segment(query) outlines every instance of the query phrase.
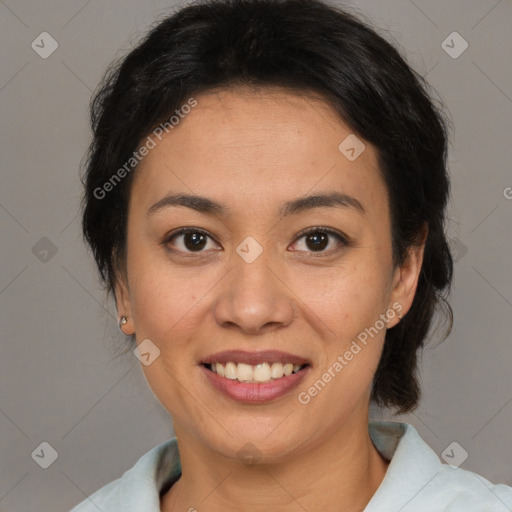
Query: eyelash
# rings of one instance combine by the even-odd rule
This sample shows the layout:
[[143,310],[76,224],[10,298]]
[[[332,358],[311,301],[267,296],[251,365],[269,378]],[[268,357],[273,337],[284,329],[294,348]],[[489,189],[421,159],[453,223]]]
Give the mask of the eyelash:
[[[335,238],[341,243],[341,247],[328,250],[316,251],[296,251],[299,252],[310,252],[313,257],[319,257],[326,254],[330,255],[330,254],[339,250],[349,244],[348,238],[338,232],[333,230],[330,228],[318,226],[318,227],[307,228],[299,232],[296,237],[295,242],[308,235],[315,233],[321,233],[329,235]],[[172,239],[178,236],[190,233],[196,233],[204,235],[210,238],[218,245],[220,245],[208,232],[200,228],[191,228],[183,228],[171,233],[164,239],[163,244],[167,250],[173,253],[185,254],[188,257],[194,257],[206,251],[185,251],[173,249],[168,246]]]

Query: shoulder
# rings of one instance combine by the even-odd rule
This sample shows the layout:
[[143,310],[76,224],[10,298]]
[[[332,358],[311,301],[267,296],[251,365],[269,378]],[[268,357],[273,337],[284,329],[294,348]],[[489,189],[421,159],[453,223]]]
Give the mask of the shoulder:
[[430,489],[425,489],[425,496],[431,495],[431,501],[438,505],[443,504],[446,506],[442,510],[448,512],[470,511],[487,512],[512,512],[512,487],[502,484],[494,484],[476,473],[447,465],[441,464],[440,470],[433,480]]
[[98,512],[98,510],[105,511],[114,511],[118,510],[119,496],[119,492],[122,485],[122,477],[111,482],[98,490],[74,507],[70,512]]
[[512,488],[502,484],[495,485],[476,473],[442,463],[438,456],[422,439],[413,426],[405,423],[370,421],[369,432],[376,447],[390,462],[387,472],[380,486],[364,512],[379,512],[397,510],[404,512],[501,512],[512,512]]
[[161,488],[177,477],[181,472],[181,467],[176,437],[156,446],[144,454],[133,467],[128,470],[119,478],[111,482],[98,490],[74,507],[70,512],[99,512],[127,512],[143,510],[147,512],[160,512],[159,495]]

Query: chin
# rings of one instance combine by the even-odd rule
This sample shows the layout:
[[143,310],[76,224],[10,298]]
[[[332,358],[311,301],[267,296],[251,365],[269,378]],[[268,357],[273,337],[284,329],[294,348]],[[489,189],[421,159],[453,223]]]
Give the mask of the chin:
[[[229,459],[236,459],[245,464],[265,463],[269,464],[279,462],[291,455],[302,445],[304,433],[295,425],[280,429],[277,421],[272,428],[262,428],[248,422],[239,421],[229,432],[231,436],[218,426],[214,432],[210,431],[203,441],[215,452]],[[300,439],[296,436],[300,432]]]

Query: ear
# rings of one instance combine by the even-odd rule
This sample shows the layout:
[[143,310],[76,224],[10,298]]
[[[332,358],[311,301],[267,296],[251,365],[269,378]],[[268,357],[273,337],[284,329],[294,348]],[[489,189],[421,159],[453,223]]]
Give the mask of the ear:
[[397,311],[399,317],[396,316],[388,322],[388,328],[394,327],[409,310],[412,304],[415,295],[422,266],[426,239],[428,232],[428,228],[425,223],[423,227],[419,233],[415,244],[410,246],[403,262],[400,266],[395,269],[393,279],[392,292],[389,307]]
[[116,273],[116,281],[114,289],[116,307],[118,314],[118,320],[123,316],[127,318],[127,323],[119,327],[125,335],[134,335],[135,329],[130,298],[130,292],[127,279],[126,272],[121,270]]

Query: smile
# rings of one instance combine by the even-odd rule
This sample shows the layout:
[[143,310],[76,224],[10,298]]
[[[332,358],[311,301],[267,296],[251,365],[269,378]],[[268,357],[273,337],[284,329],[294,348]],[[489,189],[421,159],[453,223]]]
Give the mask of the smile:
[[199,365],[207,381],[218,391],[225,396],[238,402],[249,403],[264,403],[283,397],[291,392],[312,370],[312,365],[310,361],[298,355],[274,350],[266,350],[255,352],[250,352],[239,350],[230,350],[212,354],[201,360]]
[[225,364],[221,363],[213,363],[205,365],[207,368],[221,377],[228,379],[246,383],[264,383],[279,379],[296,373],[306,366],[298,364],[274,362],[275,363],[266,362],[254,365],[229,361]]

